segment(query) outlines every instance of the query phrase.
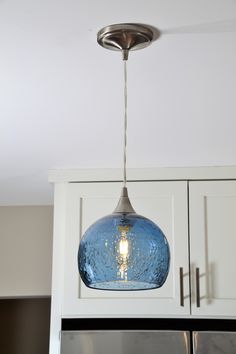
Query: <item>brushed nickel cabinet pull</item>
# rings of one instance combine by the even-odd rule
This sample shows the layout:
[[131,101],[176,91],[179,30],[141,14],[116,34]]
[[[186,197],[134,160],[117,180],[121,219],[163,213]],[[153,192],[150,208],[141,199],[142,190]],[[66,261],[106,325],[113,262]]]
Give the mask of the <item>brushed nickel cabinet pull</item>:
[[180,306],[184,306],[184,289],[183,274],[183,267],[180,267],[179,270],[180,287]]
[[199,268],[196,268],[196,306],[199,307],[200,307],[200,272]]

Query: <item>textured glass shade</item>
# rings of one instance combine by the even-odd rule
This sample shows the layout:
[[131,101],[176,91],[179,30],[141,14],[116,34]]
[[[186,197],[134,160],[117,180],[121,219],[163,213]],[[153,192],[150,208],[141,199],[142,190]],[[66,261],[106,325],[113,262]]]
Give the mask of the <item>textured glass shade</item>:
[[167,277],[169,271],[170,255],[168,242],[160,228],[150,220],[135,213],[114,213],[100,219],[88,228],[81,241],[78,254],[78,264],[80,275],[85,285],[91,288],[106,290],[141,290],[158,288],[163,285]]

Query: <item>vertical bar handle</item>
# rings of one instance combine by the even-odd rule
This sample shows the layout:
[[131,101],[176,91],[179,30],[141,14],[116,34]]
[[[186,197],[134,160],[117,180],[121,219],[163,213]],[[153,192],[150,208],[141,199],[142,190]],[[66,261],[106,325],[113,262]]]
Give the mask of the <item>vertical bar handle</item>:
[[180,306],[184,306],[184,288],[183,273],[183,267],[181,267],[179,268],[179,272],[180,288]]
[[196,271],[196,306],[199,307],[200,307],[200,270],[197,266]]

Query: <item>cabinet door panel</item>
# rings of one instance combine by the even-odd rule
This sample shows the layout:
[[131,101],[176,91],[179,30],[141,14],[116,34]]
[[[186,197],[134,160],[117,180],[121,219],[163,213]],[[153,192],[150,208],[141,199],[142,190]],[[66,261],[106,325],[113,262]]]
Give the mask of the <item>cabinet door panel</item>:
[[[204,181],[202,182],[190,182],[190,234],[192,274],[192,286],[195,296],[193,296],[192,309],[193,314],[229,316],[236,316],[236,284],[235,279],[236,259],[235,255],[236,245],[236,181]],[[199,268],[200,274],[199,278],[200,296],[200,307],[196,307],[196,268]]]
[[[79,240],[89,225],[98,219],[113,212],[118,201],[121,187],[121,183],[86,183],[70,184],[68,188],[67,203],[67,220],[65,248],[65,264],[64,297],[63,316],[122,316],[184,314],[189,314],[189,287],[187,208],[187,184],[183,182],[133,182],[128,185],[130,198],[133,206],[138,213],[151,219],[160,226],[169,241],[171,253],[171,262],[170,273],[163,287],[155,290],[125,292],[121,291],[105,291],[90,289],[83,284],[79,277],[77,263],[77,255]],[[184,306],[180,306],[179,271],[180,266],[184,268],[184,278],[183,282],[185,299]]]

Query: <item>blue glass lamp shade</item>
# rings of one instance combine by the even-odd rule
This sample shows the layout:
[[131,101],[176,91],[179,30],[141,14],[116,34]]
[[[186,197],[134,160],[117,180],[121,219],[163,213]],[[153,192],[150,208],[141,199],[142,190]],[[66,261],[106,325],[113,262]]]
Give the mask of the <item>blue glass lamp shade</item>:
[[100,219],[88,228],[81,241],[78,254],[78,264],[80,275],[86,286],[96,289],[109,290],[144,290],[158,288],[163,285],[167,277],[169,271],[170,255],[169,246],[166,237],[158,226],[150,220],[133,212],[124,213],[120,212],[116,212]]

